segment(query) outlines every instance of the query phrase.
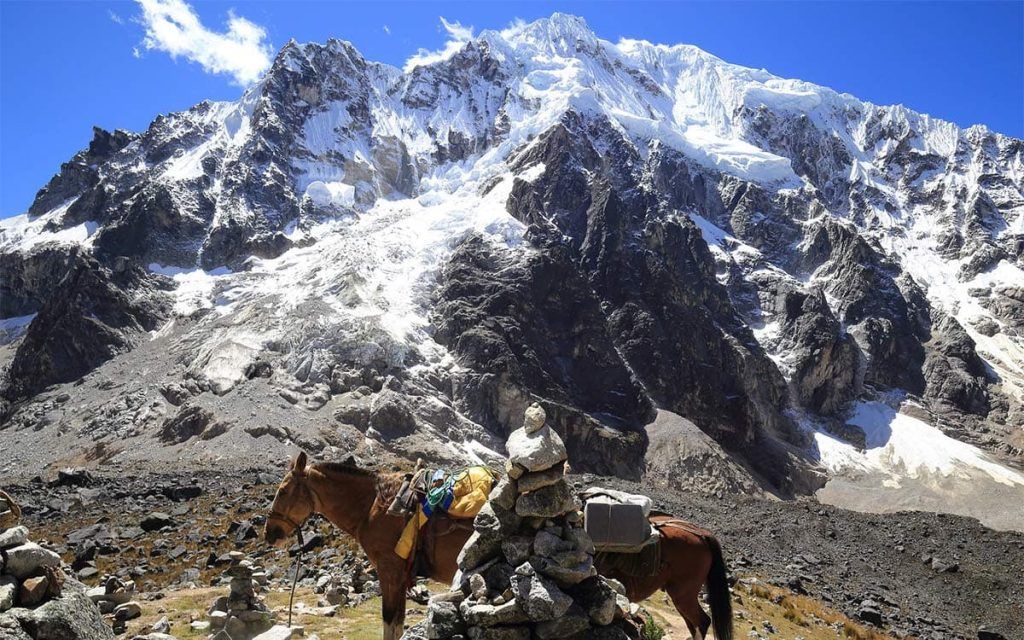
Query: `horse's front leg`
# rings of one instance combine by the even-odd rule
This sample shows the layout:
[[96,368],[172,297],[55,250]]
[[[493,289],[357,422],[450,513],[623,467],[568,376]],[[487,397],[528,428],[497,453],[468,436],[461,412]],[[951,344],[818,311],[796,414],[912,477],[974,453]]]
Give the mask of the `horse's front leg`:
[[403,634],[406,609],[405,571],[403,566],[378,566],[378,572],[381,588],[382,600],[383,640],[399,640]]

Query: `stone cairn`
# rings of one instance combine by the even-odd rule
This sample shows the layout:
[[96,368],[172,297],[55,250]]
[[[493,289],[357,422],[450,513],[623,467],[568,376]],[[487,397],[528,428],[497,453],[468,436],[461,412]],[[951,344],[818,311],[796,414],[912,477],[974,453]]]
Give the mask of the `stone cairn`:
[[141,607],[134,599],[136,588],[134,581],[130,580],[122,580],[116,576],[107,576],[101,585],[87,590],[87,595],[98,607],[101,613],[114,615],[113,628],[116,633],[123,633],[126,629],[126,621],[139,617],[141,613]]
[[34,608],[46,601],[60,596],[64,580],[64,575],[60,568],[61,560],[59,555],[29,540],[26,526],[19,525],[3,530],[0,534],[0,612],[8,611],[16,605],[27,608]]
[[[222,582],[228,581],[230,591],[228,595],[218,597],[208,611],[209,623],[207,628],[214,632],[210,640],[251,640],[271,629],[274,625],[275,614],[267,608],[257,590],[265,588],[267,581],[266,573],[257,567],[242,552],[230,552],[231,563],[223,575]],[[200,625],[196,630],[202,630]]]
[[6,492],[0,491],[0,637],[10,637],[4,634],[5,629],[30,629],[31,633],[14,636],[34,638],[45,633],[47,638],[58,637],[73,640],[83,637],[101,639],[114,637],[112,630],[106,625],[99,610],[86,594],[84,586],[70,577],[58,554],[30,540],[28,527],[18,524],[21,512],[14,500]]
[[536,403],[527,409],[523,427],[513,432],[508,439],[507,475],[494,487],[488,502],[474,520],[474,532],[458,558],[459,568],[451,591],[430,598],[424,632],[429,639],[509,640],[590,639],[625,640],[638,637],[640,628],[620,584],[597,575],[594,564],[595,547],[583,528],[578,504],[563,476],[567,452],[559,435],[547,425],[545,411]]

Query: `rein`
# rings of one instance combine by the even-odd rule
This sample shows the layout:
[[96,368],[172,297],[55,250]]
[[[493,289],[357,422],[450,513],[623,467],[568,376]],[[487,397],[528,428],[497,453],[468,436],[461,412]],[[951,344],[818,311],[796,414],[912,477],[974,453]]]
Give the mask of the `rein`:
[[302,533],[301,525],[297,525],[295,531],[299,547],[296,559],[295,570],[293,575],[293,579],[289,601],[288,612],[288,627],[291,628],[292,624],[292,613],[295,590],[296,590],[298,576],[301,564],[304,544]]

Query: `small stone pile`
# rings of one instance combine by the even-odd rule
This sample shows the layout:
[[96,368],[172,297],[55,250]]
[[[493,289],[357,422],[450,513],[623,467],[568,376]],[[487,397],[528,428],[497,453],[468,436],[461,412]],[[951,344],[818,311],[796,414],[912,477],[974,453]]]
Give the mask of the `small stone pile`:
[[113,638],[114,634],[104,621],[99,610],[86,595],[84,586],[70,577],[58,554],[30,540],[28,528],[18,524],[20,511],[12,499],[0,490],[0,637],[21,639],[43,637],[68,640]]
[[87,594],[103,614],[112,614],[114,619],[113,626],[115,632],[120,633],[126,630],[126,621],[139,617],[141,613],[141,606],[133,600],[136,589],[134,581],[121,579],[116,576],[107,576],[101,585],[87,590]]
[[639,637],[639,628],[618,584],[597,575],[594,565],[594,545],[583,528],[578,505],[564,478],[566,449],[559,435],[546,424],[546,414],[537,403],[527,409],[523,427],[512,433],[508,440],[507,476],[500,480],[474,522],[474,532],[459,557],[459,570],[452,590],[429,599],[425,634],[428,639],[512,640],[587,639],[625,640]]
[[251,640],[273,627],[275,615],[265,604],[256,590],[264,588],[267,581],[266,574],[241,552],[231,552],[231,564],[225,572],[222,581],[228,581],[230,591],[228,595],[218,597],[208,611],[209,619],[209,629],[214,632],[210,639],[221,640]]

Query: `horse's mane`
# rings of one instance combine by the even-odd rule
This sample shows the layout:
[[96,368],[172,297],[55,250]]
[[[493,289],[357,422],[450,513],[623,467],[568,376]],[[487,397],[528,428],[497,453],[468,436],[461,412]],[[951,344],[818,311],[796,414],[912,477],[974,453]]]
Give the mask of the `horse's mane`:
[[378,475],[376,471],[362,468],[354,464],[347,462],[317,462],[315,465],[316,469],[322,471],[367,477],[372,477]]
[[324,472],[343,474],[375,479],[378,498],[382,503],[390,503],[396,495],[404,479],[404,472],[380,472],[370,469],[365,469],[349,462],[319,462],[314,465],[317,470]]

